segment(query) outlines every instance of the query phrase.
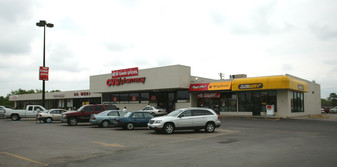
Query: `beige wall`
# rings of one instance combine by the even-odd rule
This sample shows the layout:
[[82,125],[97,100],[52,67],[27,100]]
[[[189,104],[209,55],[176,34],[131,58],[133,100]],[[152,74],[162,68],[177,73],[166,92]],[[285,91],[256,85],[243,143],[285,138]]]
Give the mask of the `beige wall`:
[[[77,90],[73,91],[67,91],[59,92],[45,93],[45,98],[46,100],[55,99],[65,99],[82,98],[86,98],[101,97],[101,94],[99,93],[94,93],[89,91],[91,90]],[[37,93],[35,94],[30,94],[14,95],[10,97],[10,101],[18,101],[37,100],[42,100],[42,93]],[[90,92],[89,93],[89,94],[86,93]]]
[[178,89],[185,88],[183,89],[189,88],[190,82],[190,75],[191,77],[190,67],[181,65],[175,65],[171,66],[161,67],[156,68],[146,69],[139,69],[139,76],[127,77],[128,78],[133,78],[146,77],[145,84],[137,83],[125,84],[118,86],[107,86],[106,83],[107,79],[111,79],[111,73],[105,74],[100,75],[90,76],[90,90],[93,92],[121,92],[134,91],[138,91],[155,90],[153,91],[164,89]]
[[274,114],[277,116],[285,116],[283,117],[290,116],[295,116],[312,115],[321,114],[320,107],[321,107],[320,92],[320,85],[316,83],[308,81],[301,79],[301,80],[305,81],[308,85],[308,92],[304,93],[304,112],[300,112],[292,113],[291,110],[291,105],[292,91],[288,90],[278,90],[277,93],[277,106],[278,112]]

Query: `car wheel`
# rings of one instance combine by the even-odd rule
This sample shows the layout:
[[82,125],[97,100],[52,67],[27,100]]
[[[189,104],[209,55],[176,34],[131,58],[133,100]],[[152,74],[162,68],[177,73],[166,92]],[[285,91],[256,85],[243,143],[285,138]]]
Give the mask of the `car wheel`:
[[215,127],[214,123],[210,122],[208,122],[205,127],[205,131],[208,133],[210,133],[214,132],[215,128]]
[[73,117],[72,117],[70,118],[69,118],[67,122],[69,124],[67,125],[74,126],[78,124],[78,122],[77,118]]
[[18,114],[14,114],[10,116],[11,120],[14,121],[20,120],[20,118]]
[[175,128],[173,124],[171,123],[166,123],[163,128],[164,133],[169,134],[173,133]]
[[130,130],[134,129],[134,127],[133,123],[128,123],[126,126],[127,129]]
[[47,123],[52,123],[52,118],[48,117],[49,118],[46,118],[44,122]]
[[110,122],[108,120],[104,120],[104,122],[103,120],[100,127],[107,128],[110,126]]

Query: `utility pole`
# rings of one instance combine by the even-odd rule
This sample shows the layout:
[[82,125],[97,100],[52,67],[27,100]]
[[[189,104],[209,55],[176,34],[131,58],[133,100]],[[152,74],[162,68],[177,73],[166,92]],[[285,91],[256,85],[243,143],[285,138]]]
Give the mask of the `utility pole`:
[[220,80],[223,80],[224,76],[224,74],[220,72],[219,74],[220,78]]

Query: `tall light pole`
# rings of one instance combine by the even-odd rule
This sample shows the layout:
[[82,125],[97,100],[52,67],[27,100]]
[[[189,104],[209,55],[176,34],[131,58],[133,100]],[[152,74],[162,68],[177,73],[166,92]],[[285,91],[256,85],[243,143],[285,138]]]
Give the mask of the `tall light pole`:
[[[50,28],[54,27],[55,26],[51,23],[48,23],[44,20],[40,20],[40,22],[36,23],[36,26],[40,27],[44,27],[44,33],[43,48],[43,67],[45,67],[45,38],[46,26]],[[45,107],[45,79],[43,79],[42,88],[42,106]]]

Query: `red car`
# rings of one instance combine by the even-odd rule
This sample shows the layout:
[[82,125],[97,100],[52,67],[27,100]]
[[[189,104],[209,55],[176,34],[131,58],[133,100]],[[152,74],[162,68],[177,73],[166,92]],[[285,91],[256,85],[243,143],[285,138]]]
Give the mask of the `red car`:
[[102,112],[106,110],[118,110],[118,109],[115,105],[99,104],[94,104],[89,105],[85,105],[81,107],[76,111],[71,111],[63,113],[62,114],[61,121],[64,122],[68,123],[68,125],[74,126],[78,124],[78,122],[89,122],[89,120],[92,114],[97,114]]
[[328,107],[322,107],[321,110],[322,113],[329,113],[330,108]]

